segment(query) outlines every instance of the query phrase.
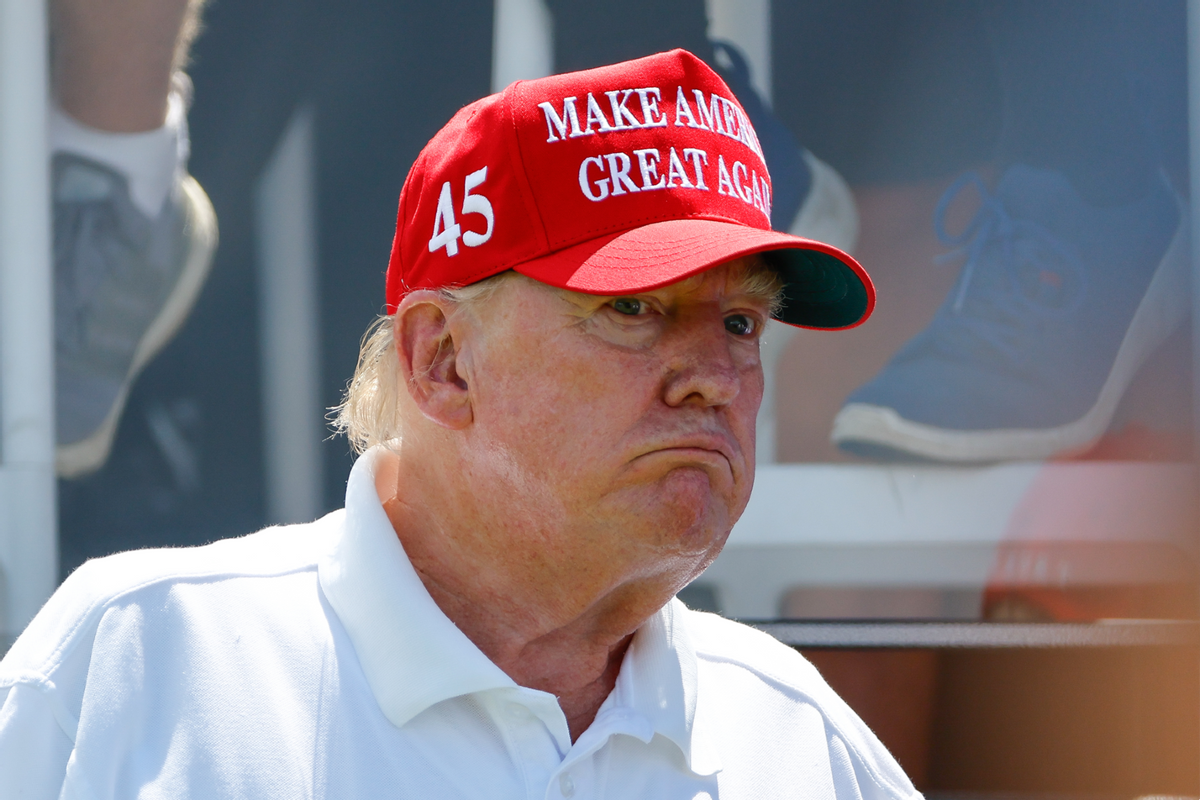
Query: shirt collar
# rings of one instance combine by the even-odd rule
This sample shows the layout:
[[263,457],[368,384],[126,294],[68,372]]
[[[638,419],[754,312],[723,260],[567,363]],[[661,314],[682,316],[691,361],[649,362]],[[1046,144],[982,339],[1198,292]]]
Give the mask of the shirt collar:
[[340,536],[317,567],[321,587],[348,634],[376,700],[387,719],[399,728],[434,704],[450,698],[491,689],[516,687],[512,679],[484,655],[436,605],[409,561],[376,493],[374,474],[382,449],[377,447],[357,459],[347,485],[345,524]]
[[[360,457],[352,469],[347,486],[345,522],[339,537],[317,565],[322,590],[349,635],[372,691],[385,716],[399,728],[432,705],[451,698],[494,689],[516,689],[516,683],[480,651],[437,606],[413,568],[381,504],[375,486],[375,469],[383,450],[377,446]],[[695,729],[697,658],[684,622],[689,611],[674,599],[639,628],[624,659],[614,691],[604,706],[630,708],[681,750],[693,772],[706,776],[721,770],[715,750]]]
[[628,707],[648,720],[654,732],[670,740],[680,749],[692,771],[700,775],[710,775],[720,771],[721,765],[714,746],[695,728],[698,678],[696,654],[687,631],[685,619],[689,611],[680,601],[674,599],[638,629],[623,663],[611,700],[618,706]]

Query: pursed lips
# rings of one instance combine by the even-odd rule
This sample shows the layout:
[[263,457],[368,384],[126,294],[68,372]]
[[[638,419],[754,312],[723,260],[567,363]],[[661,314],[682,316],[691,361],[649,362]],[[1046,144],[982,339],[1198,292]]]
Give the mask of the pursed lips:
[[735,449],[727,437],[713,434],[707,435],[694,435],[676,439],[665,440],[645,448],[634,460],[642,457],[674,450],[689,450],[704,451],[718,454],[725,458],[732,471],[735,463],[734,455]]

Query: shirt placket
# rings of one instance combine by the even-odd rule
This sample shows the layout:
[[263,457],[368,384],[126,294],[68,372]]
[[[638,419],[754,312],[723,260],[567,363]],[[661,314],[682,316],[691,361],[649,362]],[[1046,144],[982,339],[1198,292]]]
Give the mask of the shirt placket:
[[594,757],[595,750],[586,755],[563,763],[551,778],[545,789],[544,800],[593,800],[596,796],[596,781]]
[[647,741],[653,737],[653,728],[645,717],[625,709],[603,710],[590,727],[571,748],[559,765],[546,786],[543,800],[596,800],[600,797],[597,769],[597,756],[614,735],[625,734]]
[[[553,713],[561,714],[556,705],[553,709],[546,708],[545,698],[521,691],[506,694],[497,704],[495,718],[504,735],[511,757],[523,775],[526,800],[543,800],[546,785],[553,779],[563,760],[563,743],[558,742],[550,726],[555,723]],[[561,721],[565,728],[565,718]]]

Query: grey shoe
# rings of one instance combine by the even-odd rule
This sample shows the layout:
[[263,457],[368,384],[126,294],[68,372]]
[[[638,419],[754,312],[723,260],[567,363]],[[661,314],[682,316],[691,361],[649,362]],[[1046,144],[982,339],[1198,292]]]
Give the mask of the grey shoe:
[[55,304],[57,473],[64,478],[76,477],[98,469],[109,455],[119,418],[133,381],[144,365],[168,343],[187,317],[208,274],[217,241],[216,216],[202,187],[188,174],[176,183],[156,220],[146,217],[130,200],[126,178],[106,166],[70,153],[56,153],[52,160],[54,221],[54,292]]

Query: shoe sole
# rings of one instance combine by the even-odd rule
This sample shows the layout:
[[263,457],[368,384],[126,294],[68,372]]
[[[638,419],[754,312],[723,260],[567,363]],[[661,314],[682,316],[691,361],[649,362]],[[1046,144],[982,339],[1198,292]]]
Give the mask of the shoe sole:
[[181,184],[191,243],[184,269],[158,315],[147,329],[136,349],[126,379],[106,417],[94,432],[84,439],[56,447],[56,473],[63,478],[75,478],[96,470],[105,462],[111,449],[120,418],[132,385],[146,364],[161,351],[180,329],[191,311],[209,274],[218,239],[217,219],[210,201],[200,184],[189,175],[185,175]]
[[843,407],[834,420],[831,438],[835,444],[864,443],[872,448],[896,451],[929,460],[968,463],[1043,459],[1079,453],[1091,447],[1107,430],[1122,396],[1146,358],[1163,343],[1188,314],[1191,292],[1188,267],[1190,260],[1187,204],[1180,201],[1180,224],[1137,309],[1094,405],[1080,418],[1064,425],[1042,429],[996,429],[984,431],[951,430],[906,420],[893,409],[866,403],[850,403]]

